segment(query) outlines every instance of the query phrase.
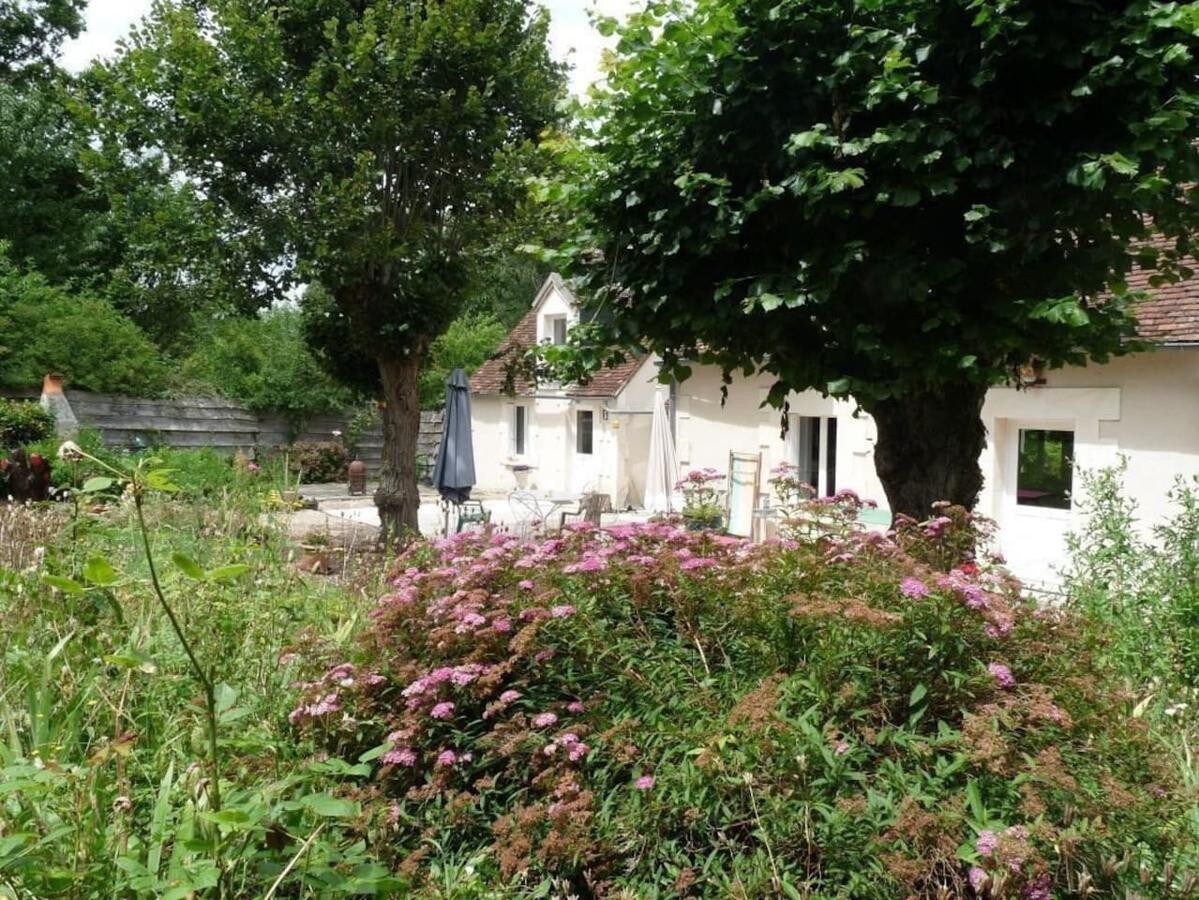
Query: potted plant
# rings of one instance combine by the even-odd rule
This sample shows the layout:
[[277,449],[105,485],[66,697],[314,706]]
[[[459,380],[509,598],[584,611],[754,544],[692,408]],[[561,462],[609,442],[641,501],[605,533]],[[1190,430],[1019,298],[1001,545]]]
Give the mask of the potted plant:
[[722,490],[721,484],[726,477],[712,468],[706,468],[691,471],[676,484],[676,490],[681,491],[684,497],[684,506],[682,514],[689,530],[719,529],[723,521],[723,504],[719,501]]

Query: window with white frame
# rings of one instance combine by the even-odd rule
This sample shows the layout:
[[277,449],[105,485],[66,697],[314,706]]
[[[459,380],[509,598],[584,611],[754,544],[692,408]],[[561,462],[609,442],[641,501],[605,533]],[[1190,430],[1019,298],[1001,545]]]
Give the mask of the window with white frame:
[[513,456],[525,456],[528,438],[528,406],[517,404],[512,407],[512,421],[510,451]]
[[1067,430],[1037,429],[1020,428],[1018,438],[1016,503],[1021,506],[1065,510],[1071,509],[1074,454],[1074,432]]
[[562,346],[566,344],[567,339],[568,324],[566,315],[545,316],[545,340],[555,346]]

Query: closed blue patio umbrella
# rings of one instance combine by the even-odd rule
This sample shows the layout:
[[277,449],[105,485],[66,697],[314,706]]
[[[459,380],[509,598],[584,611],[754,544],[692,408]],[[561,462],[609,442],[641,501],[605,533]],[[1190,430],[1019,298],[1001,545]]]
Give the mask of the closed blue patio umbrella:
[[470,386],[468,379],[461,368],[455,368],[447,381],[442,435],[433,473],[433,483],[443,499],[456,505],[468,500],[476,479],[473,451],[471,424]]

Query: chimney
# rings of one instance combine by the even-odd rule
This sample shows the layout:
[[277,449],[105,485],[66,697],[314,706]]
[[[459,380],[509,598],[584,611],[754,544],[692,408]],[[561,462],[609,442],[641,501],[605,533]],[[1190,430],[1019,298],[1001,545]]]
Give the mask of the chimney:
[[55,373],[48,373],[44,376],[40,405],[53,415],[55,419],[57,436],[64,439],[74,437],[78,433],[79,423],[63,390],[63,375]]

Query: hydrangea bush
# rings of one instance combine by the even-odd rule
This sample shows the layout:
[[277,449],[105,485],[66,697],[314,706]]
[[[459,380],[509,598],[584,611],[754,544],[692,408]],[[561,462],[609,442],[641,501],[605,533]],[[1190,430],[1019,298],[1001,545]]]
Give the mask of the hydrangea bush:
[[1185,788],[1130,702],[1094,661],[1105,637],[1080,615],[1032,606],[1003,571],[973,556],[948,565],[958,519],[947,509],[948,524],[757,545],[664,522],[599,530],[584,527],[528,544],[502,533],[467,533],[405,552],[355,659],[329,658],[314,644],[293,651],[310,670],[290,719],[317,751],[371,767],[368,779],[348,778],[343,791],[367,810],[359,825],[364,840],[419,891],[437,892],[438,878],[453,869],[494,895],[655,896],[1040,897],[1160,893],[1185,886],[1179,851],[1191,842]]

